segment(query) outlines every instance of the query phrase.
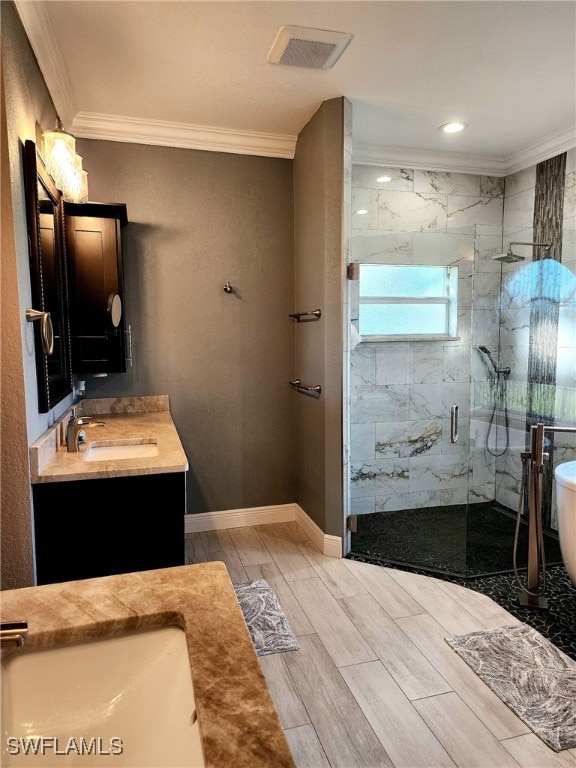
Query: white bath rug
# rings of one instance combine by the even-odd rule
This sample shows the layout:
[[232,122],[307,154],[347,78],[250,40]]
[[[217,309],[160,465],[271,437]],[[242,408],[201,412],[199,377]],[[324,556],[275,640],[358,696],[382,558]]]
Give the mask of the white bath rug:
[[576,747],[576,663],[546,638],[530,626],[522,623],[497,629],[477,631],[463,635],[445,638],[447,642],[455,651],[494,692],[540,739],[556,752]]

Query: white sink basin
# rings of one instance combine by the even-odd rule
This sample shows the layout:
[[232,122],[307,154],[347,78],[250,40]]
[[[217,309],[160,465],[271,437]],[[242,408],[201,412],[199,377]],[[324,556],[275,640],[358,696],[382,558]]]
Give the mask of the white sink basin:
[[126,444],[121,444],[105,445],[91,444],[88,448],[84,456],[84,461],[104,461],[158,456],[158,447],[156,443],[148,443]]
[[[78,644],[42,649],[18,650],[2,657],[2,712],[3,766],[40,766],[44,768],[74,768],[78,766],[130,768],[204,768],[204,759],[184,630],[178,627],[163,627]],[[23,755],[24,742],[35,737],[40,753]],[[40,741],[40,737],[57,737],[56,747]],[[21,754],[10,755],[3,749],[8,746]],[[69,747],[72,738],[79,748]],[[91,745],[93,754],[86,754]]]

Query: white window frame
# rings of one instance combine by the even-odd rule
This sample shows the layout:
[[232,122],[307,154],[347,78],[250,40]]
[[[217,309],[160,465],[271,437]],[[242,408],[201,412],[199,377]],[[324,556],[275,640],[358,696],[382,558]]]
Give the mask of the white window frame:
[[[458,340],[457,327],[458,266],[442,265],[404,264],[395,265],[364,263],[359,263],[358,282],[358,327],[360,323],[360,309],[363,304],[391,304],[444,305],[446,309],[445,316],[446,333],[390,334],[359,334],[360,341],[378,342],[403,341]],[[360,295],[360,273],[363,266],[373,267],[378,266],[394,267],[396,266],[428,268],[429,267],[446,269],[446,292],[444,296],[409,296],[397,297]]]

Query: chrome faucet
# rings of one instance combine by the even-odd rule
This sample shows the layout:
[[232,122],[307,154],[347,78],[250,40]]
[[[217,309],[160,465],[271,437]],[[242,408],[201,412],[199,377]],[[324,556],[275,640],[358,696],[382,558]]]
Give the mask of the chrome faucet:
[[101,421],[93,421],[91,416],[85,416],[77,417],[74,412],[68,423],[66,433],[66,443],[68,452],[78,452],[80,444],[84,443],[86,436],[85,430],[87,427],[102,426],[107,422]]
[[66,443],[68,452],[79,452],[79,446],[85,439],[85,425],[90,422],[90,417],[80,417],[72,416],[68,422],[66,434]]
[[548,454],[544,452],[544,441],[545,433],[576,433],[576,427],[550,426],[540,423],[531,426],[531,448],[529,457],[537,470],[542,471],[544,460],[549,458]]
[[28,628],[27,622],[23,620],[17,620],[19,621],[4,622],[0,623],[0,647],[3,648],[9,646],[23,647],[26,643]]
[[528,552],[526,585],[521,583],[516,569],[516,550],[518,538],[518,525],[522,508],[518,512],[513,560],[516,580],[520,587],[519,602],[523,607],[548,608],[548,602],[545,596],[547,581],[542,515],[542,487],[544,462],[551,457],[545,450],[545,434],[550,433],[576,433],[576,427],[553,426],[537,423],[530,427],[530,450],[521,452],[522,468],[522,477],[520,491],[521,505],[524,497],[525,466],[529,467],[527,500],[528,504]]

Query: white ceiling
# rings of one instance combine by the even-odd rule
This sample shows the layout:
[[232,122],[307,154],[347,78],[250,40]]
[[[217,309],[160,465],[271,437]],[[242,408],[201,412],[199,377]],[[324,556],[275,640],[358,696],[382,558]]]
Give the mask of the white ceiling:
[[[296,136],[325,99],[347,96],[354,106],[353,137],[355,160],[504,175],[576,145],[576,3],[571,0],[390,0],[284,1],[108,0],[17,0],[16,4],[63,123],[79,136],[291,157]],[[306,26],[352,33],[355,37],[333,69],[323,71],[268,64],[265,58],[281,25]],[[436,130],[440,124],[457,117],[469,124],[462,134],[447,136]]]

